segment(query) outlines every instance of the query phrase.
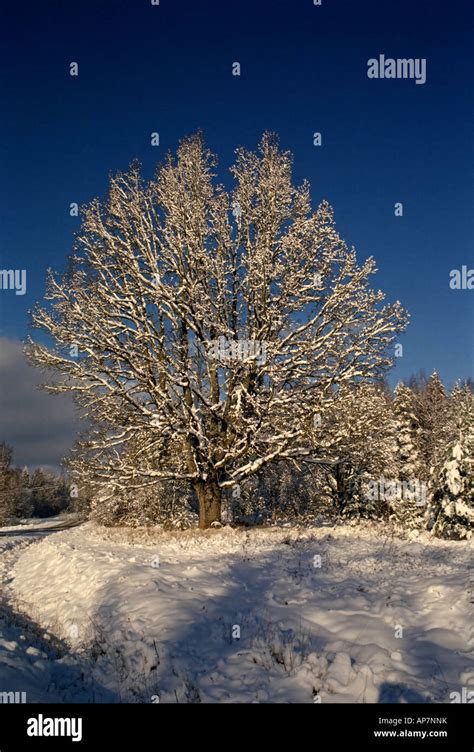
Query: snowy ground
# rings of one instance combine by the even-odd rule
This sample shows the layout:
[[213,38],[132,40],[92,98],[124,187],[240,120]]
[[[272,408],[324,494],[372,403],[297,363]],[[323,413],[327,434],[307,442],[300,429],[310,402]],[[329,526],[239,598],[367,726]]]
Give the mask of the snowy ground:
[[[2,692],[26,692],[26,702],[90,702],[96,697],[101,701],[113,701],[114,696],[95,683],[88,667],[70,651],[68,646],[52,634],[43,629],[25,614],[18,614],[11,604],[11,570],[18,558],[33,544],[58,527],[76,522],[75,516],[62,515],[44,520],[30,520],[5,528],[0,528],[0,610],[0,704],[3,699]],[[2,536],[8,529],[9,537]]]
[[15,626],[0,641],[0,665],[14,666],[15,688],[43,696],[48,682],[51,694],[83,702],[89,691],[91,701],[200,702],[450,702],[450,693],[474,685],[474,666],[469,648],[471,615],[469,603],[469,543],[430,540],[425,534],[414,540],[396,539],[381,527],[287,528],[150,534],[103,530],[90,523],[34,542],[0,538],[0,547],[11,544],[10,556],[3,557],[6,596],[59,641],[58,658],[29,654]]

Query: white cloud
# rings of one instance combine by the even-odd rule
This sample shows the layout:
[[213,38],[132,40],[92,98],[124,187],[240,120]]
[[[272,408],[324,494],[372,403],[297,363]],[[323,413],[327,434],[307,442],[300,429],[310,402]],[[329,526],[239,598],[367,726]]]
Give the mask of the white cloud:
[[58,467],[72,445],[79,429],[75,408],[70,397],[61,395],[50,395],[37,387],[45,379],[41,371],[29,365],[24,356],[22,342],[4,337],[0,337],[0,441],[5,441],[14,448],[14,464],[18,465]]

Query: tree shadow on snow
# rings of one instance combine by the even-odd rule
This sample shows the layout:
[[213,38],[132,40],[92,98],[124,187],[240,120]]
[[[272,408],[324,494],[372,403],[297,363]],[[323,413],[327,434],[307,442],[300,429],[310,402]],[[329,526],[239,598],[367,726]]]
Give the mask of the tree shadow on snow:
[[[15,611],[9,603],[2,599],[0,603],[0,640],[5,639],[11,647],[5,653],[0,641],[0,692],[26,692],[26,703],[60,703],[66,695],[67,702],[82,703],[109,703],[117,701],[116,694],[102,686],[93,679],[90,664],[75,653],[66,642],[48,632],[27,615]],[[15,687],[5,686],[13,663]]]
[[[197,555],[184,562],[179,572],[167,570],[165,561],[156,569],[150,569],[150,577],[156,586],[151,595],[151,602],[156,596],[157,610],[163,609],[162,599],[166,598],[165,614],[173,610],[172,628],[167,631],[158,622],[155,635],[133,633],[134,623],[128,619],[118,576],[107,583],[97,596],[98,606],[92,621],[103,624],[102,634],[114,633],[103,652],[114,653],[121,630],[135,649],[153,654],[153,645],[158,659],[144,680],[142,698],[136,690],[136,701],[151,701],[151,696],[167,686],[168,697],[173,690],[177,702],[199,702],[199,686],[204,682],[206,697],[218,702],[223,684],[228,687],[227,701],[242,701],[242,690],[248,698],[255,673],[255,663],[260,671],[260,685],[272,677],[286,679],[307,660],[308,654],[335,655],[328,643],[337,643],[337,652],[348,653],[352,664],[357,664],[357,654],[363,645],[353,637],[345,639],[343,630],[333,634],[311,618],[311,602],[307,602],[308,589],[312,593],[318,608],[327,606],[328,612],[341,607],[337,602],[338,591],[344,592],[345,600],[359,596],[354,587],[356,576],[353,570],[345,574],[344,568],[316,574],[312,562],[315,550],[322,550],[323,539],[306,547],[279,542],[263,552],[245,548],[244,538],[241,551],[219,558],[219,571],[212,575],[212,559]],[[449,693],[458,688],[458,676],[468,663],[456,650],[418,637],[419,629],[406,629],[404,640],[392,640],[386,622],[380,619],[380,649],[389,652],[397,647],[404,654],[402,667],[395,661],[388,669],[400,670],[405,680],[380,683],[378,694],[379,703],[402,703],[449,702]],[[287,683],[287,702],[301,701]],[[134,601],[134,621],[140,625],[140,614]],[[150,604],[149,584],[145,583],[146,608]],[[123,574],[129,574],[129,564],[125,563]],[[124,684],[133,684],[126,675]],[[216,683],[215,693],[212,685],[214,674]],[[313,699],[309,690],[307,702]],[[187,569],[197,570],[187,575]],[[413,687],[408,683],[413,675]]]
[[396,683],[384,682],[380,687],[378,703],[394,704],[401,703],[406,703],[410,704],[415,703],[419,703],[424,704],[430,702],[427,698],[415,690],[402,684]]

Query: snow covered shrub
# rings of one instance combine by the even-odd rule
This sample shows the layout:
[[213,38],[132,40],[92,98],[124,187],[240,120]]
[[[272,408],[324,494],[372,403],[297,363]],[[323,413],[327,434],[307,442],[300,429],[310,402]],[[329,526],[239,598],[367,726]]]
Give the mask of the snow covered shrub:
[[248,488],[238,497],[232,497],[226,507],[227,514],[224,515],[223,520],[225,522],[249,525],[256,525],[261,524],[269,519],[269,515],[264,497],[260,495],[255,483],[248,484],[255,487],[252,491]]
[[257,634],[253,640],[251,649],[253,662],[268,671],[275,670],[290,677],[307,661],[312,646],[311,635],[303,631],[297,632],[291,628],[286,629],[279,623],[272,623],[262,620],[257,626]]
[[333,462],[319,469],[324,477],[323,495],[330,499],[334,512],[342,516],[369,518],[377,518],[387,514],[385,500],[372,497],[367,491],[369,481],[382,475],[393,475],[395,471],[395,435],[394,420],[389,394],[382,384],[360,383],[354,386],[339,389],[336,398],[326,407],[318,411],[319,419],[312,434],[314,444],[324,446],[329,458],[334,458]]
[[261,524],[265,522],[281,520],[297,520],[301,522],[314,517],[323,511],[323,497],[322,492],[323,480],[320,472],[316,472],[314,467],[300,466],[295,467],[291,462],[275,462],[267,465],[256,475],[248,479],[245,484],[235,486],[231,491],[226,509],[225,521],[249,524]]
[[427,483],[418,479],[400,481],[396,478],[387,478],[382,475],[377,479],[371,479],[367,482],[365,490],[365,497],[373,502],[374,513],[373,517],[382,517],[391,521],[401,523],[405,527],[420,527],[422,523],[422,513],[425,507],[427,498]]
[[184,529],[196,524],[197,518],[192,508],[192,499],[188,489],[174,481],[163,481],[148,488],[136,489],[127,489],[116,486],[105,493],[100,492],[93,498],[91,508],[91,518],[105,526],[115,526],[144,527],[156,525],[162,525],[166,528]]

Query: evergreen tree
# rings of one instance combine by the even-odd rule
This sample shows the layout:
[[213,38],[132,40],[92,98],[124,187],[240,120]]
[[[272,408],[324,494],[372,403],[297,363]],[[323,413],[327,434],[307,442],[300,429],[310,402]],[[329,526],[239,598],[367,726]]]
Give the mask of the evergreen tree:
[[414,395],[411,389],[400,382],[395,389],[394,409],[396,422],[398,471],[400,480],[410,480],[419,476],[421,468],[420,449],[420,442],[421,430],[419,420],[416,414],[415,401]]
[[4,523],[13,513],[13,503],[14,499],[12,477],[12,470],[11,466],[12,458],[12,449],[4,442],[0,442],[0,523]]
[[27,466],[25,466],[21,471],[17,469],[17,492],[15,502],[15,516],[21,518],[28,518],[32,516],[34,511],[34,508],[32,500],[32,492],[30,486],[30,474]]
[[422,431],[416,408],[416,400],[414,392],[403,383],[399,383],[395,389],[394,400],[394,410],[396,425],[396,449],[398,473],[398,478],[401,490],[392,501],[393,517],[402,523],[416,526],[420,524],[422,519],[422,505],[424,501],[424,494],[419,492],[423,487],[423,463],[420,450],[422,445]]
[[422,471],[424,479],[428,480],[432,469],[439,464],[441,458],[445,452],[446,445],[449,440],[449,401],[444,386],[436,370],[429,378],[425,388],[418,396],[420,406],[419,415],[421,430],[420,438],[421,442]]
[[471,537],[474,520],[474,397],[468,385],[461,387],[458,383],[453,390],[451,397],[451,415],[454,437],[448,447],[445,458],[438,469],[433,472],[430,488],[430,502],[427,518],[428,528],[436,535],[440,537],[460,539]]

